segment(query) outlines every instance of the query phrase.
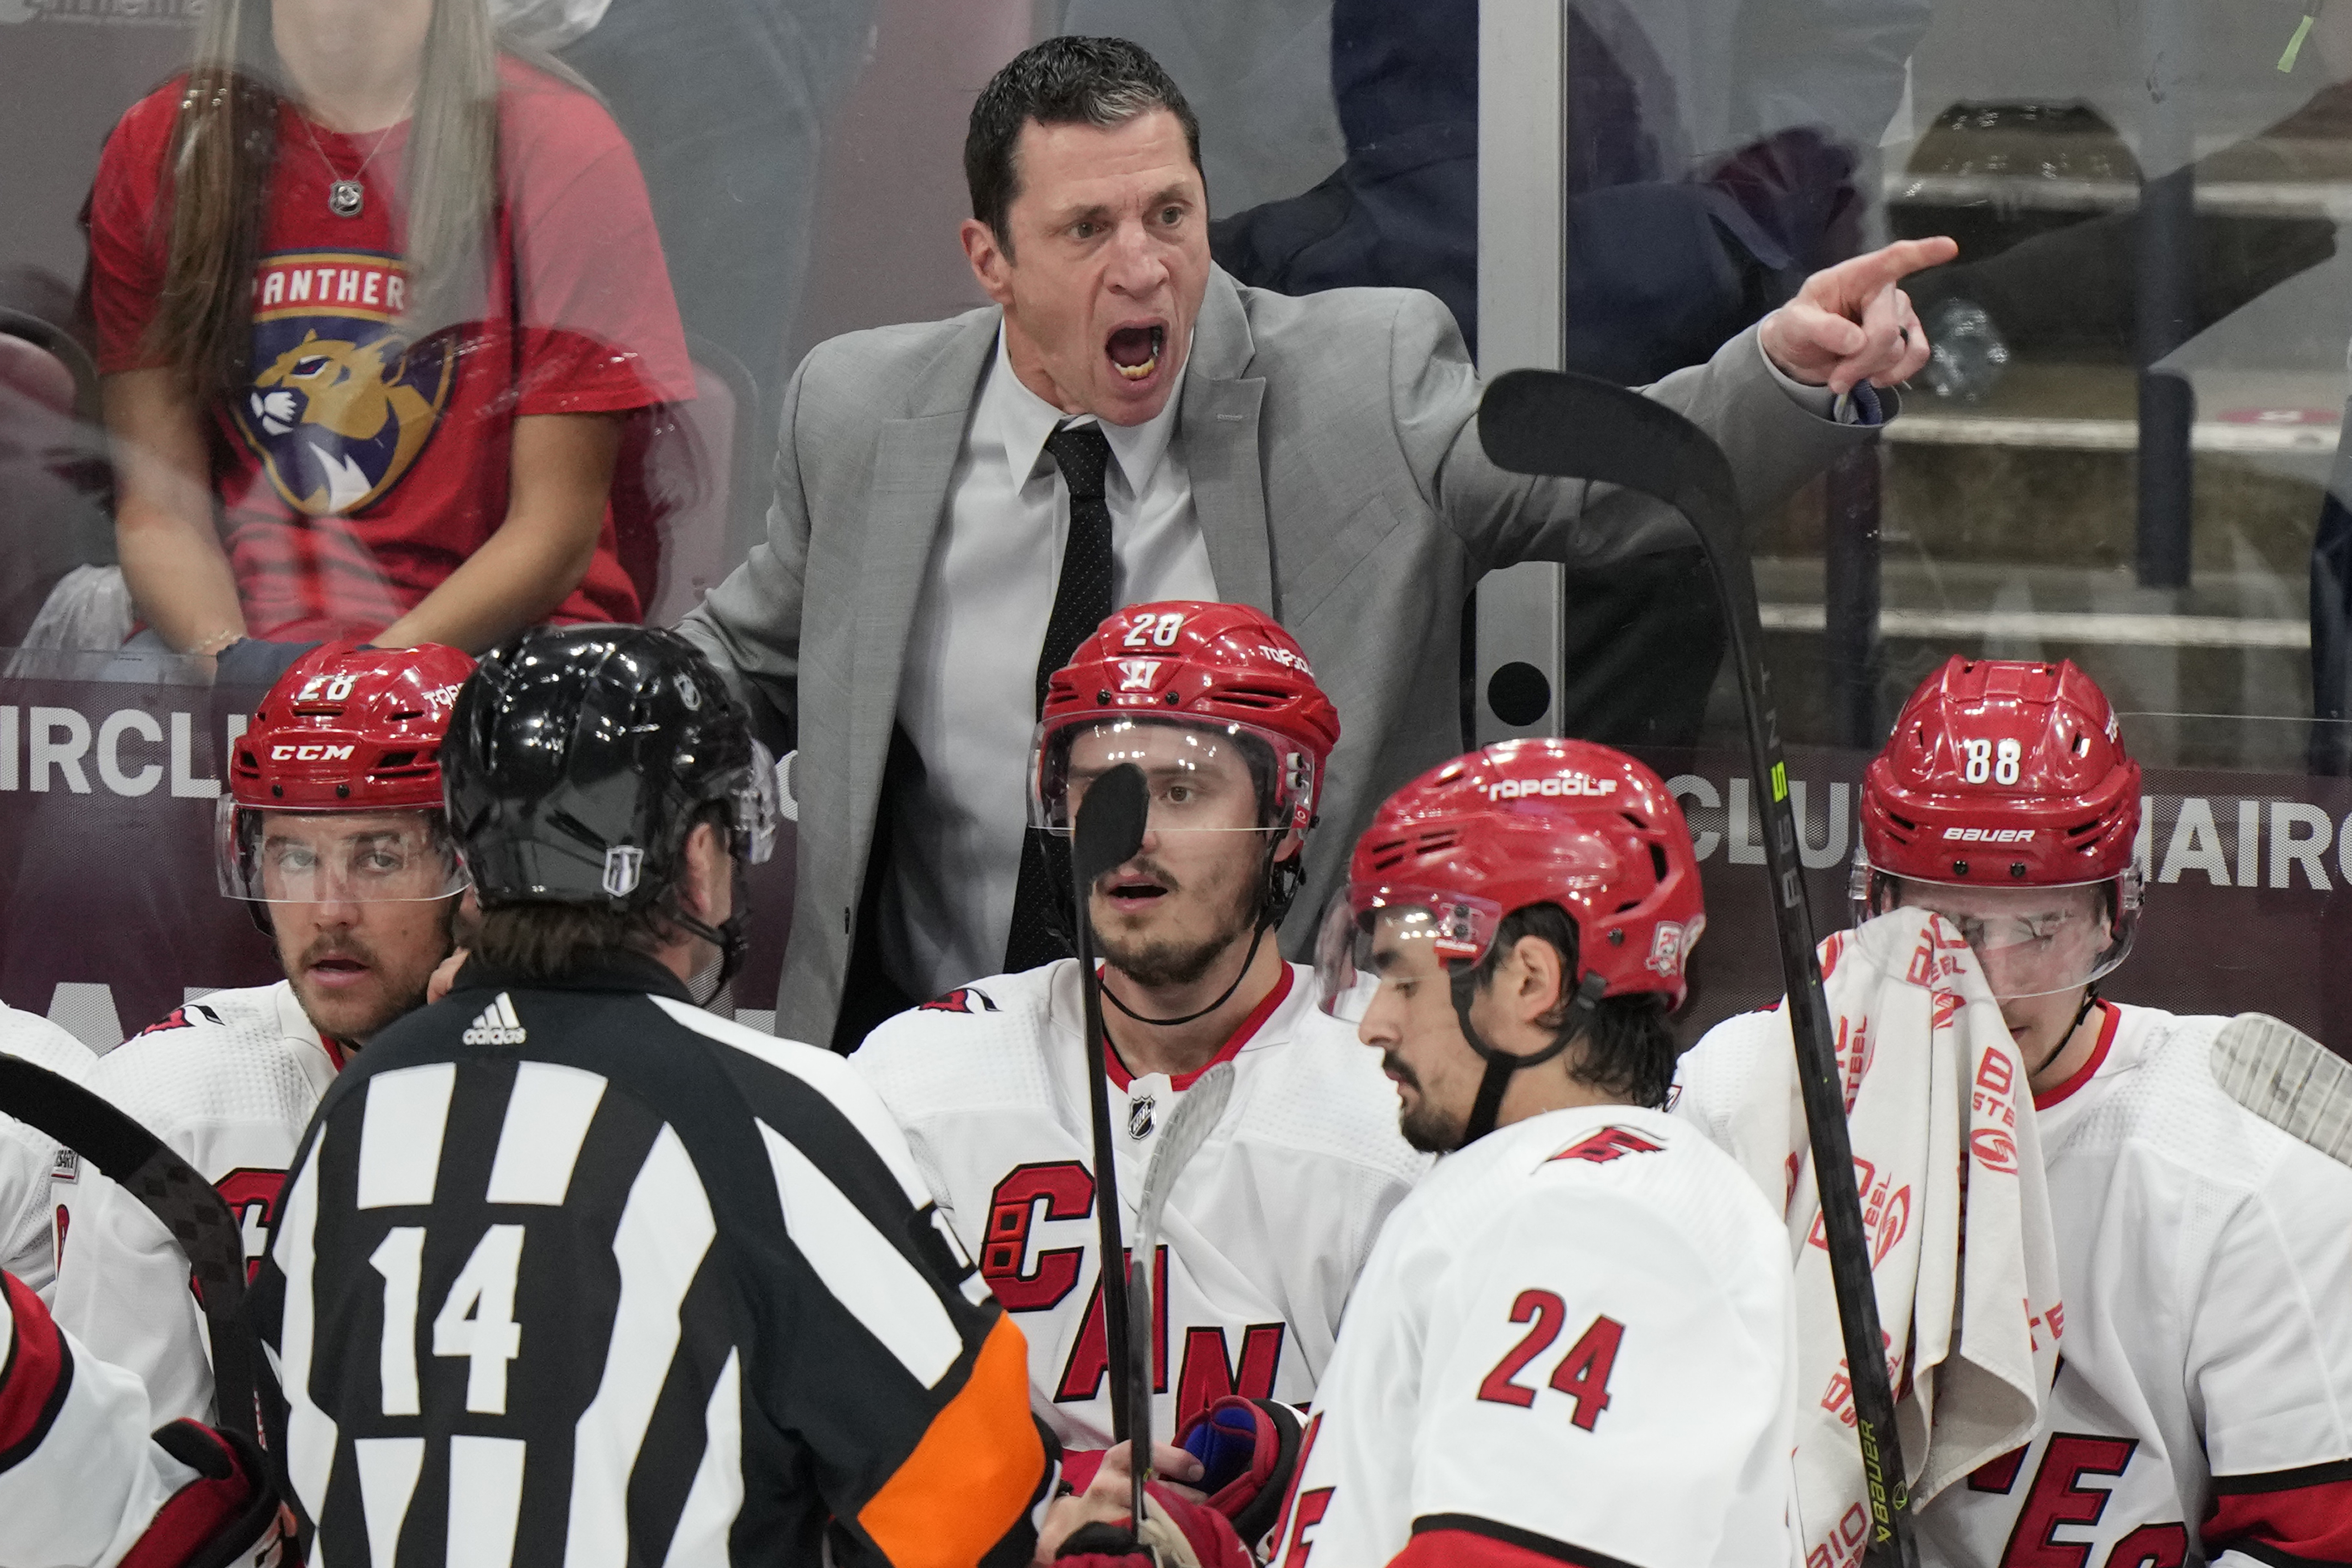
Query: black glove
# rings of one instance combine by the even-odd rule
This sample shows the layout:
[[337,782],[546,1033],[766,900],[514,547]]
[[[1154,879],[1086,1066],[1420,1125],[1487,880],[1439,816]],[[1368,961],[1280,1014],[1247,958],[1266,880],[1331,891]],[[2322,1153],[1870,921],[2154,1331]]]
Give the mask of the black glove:
[[289,643],[245,638],[230,644],[216,656],[215,685],[268,689],[297,660],[322,644],[317,642]]

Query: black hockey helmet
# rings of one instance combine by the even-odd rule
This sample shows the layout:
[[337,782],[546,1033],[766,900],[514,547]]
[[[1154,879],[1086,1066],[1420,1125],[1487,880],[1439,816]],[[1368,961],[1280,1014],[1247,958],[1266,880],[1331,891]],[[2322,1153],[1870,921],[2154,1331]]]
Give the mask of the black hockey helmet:
[[[706,657],[674,632],[635,626],[581,625],[531,628],[488,653],[458,695],[441,758],[449,825],[484,908],[537,903],[588,904],[633,913],[651,908],[668,893],[682,870],[684,841],[707,806],[724,805],[737,865],[765,861],[772,850],[777,819],[774,765]],[[665,912],[726,950],[730,973],[742,947],[743,899],[719,932]]]

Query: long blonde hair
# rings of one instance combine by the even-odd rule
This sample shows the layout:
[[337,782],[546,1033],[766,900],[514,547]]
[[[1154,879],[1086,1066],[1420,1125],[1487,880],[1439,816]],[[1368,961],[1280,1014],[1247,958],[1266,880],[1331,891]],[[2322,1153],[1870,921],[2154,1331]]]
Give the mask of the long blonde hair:
[[[172,214],[164,283],[147,346],[179,372],[200,402],[228,394],[248,379],[252,286],[276,160],[283,70],[272,41],[272,0],[212,0],[168,148],[164,193]],[[406,152],[404,203],[411,319],[436,325],[467,319],[484,288],[483,268],[499,197],[499,48],[484,0],[434,0]]]

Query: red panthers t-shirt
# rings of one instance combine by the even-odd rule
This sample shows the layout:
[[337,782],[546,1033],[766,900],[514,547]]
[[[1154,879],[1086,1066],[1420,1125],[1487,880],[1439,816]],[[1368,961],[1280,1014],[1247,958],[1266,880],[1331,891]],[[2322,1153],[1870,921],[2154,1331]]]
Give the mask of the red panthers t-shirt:
[[[593,98],[511,59],[500,60],[500,207],[478,318],[449,326],[403,319],[410,295],[400,208],[408,127],[343,138],[284,110],[254,287],[251,382],[213,411],[213,477],[247,628],[255,636],[299,641],[377,633],[421,601],[499,528],[508,511],[511,427],[517,415],[620,412],[692,397],[693,376],[641,175],[623,134]],[[135,105],[110,138],[91,205],[92,291],[104,373],[157,365],[142,345],[163,282],[171,221],[163,172],[184,80],[175,80]],[[551,619],[636,622],[642,605],[619,558],[610,507],[588,574]],[[364,208],[348,218],[329,210],[330,185],[363,169]]]

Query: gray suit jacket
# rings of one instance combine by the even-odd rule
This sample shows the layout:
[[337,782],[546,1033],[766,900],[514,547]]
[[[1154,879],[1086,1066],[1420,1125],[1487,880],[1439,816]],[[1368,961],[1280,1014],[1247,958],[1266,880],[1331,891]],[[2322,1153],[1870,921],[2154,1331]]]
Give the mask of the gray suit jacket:
[[[1239,286],[1220,269],[1211,277],[1183,384],[1178,434],[1219,595],[1270,612],[1298,638],[1343,723],[1286,946],[1305,942],[1369,815],[1400,784],[1459,750],[1458,630],[1465,594],[1485,571],[1530,559],[1592,563],[1692,541],[1686,524],[1646,498],[1604,487],[1508,476],[1487,460],[1474,428],[1480,387],[1451,314],[1432,295],[1402,289],[1342,289],[1298,298]],[[955,319],[847,334],[815,348],[793,378],[782,407],[769,538],[678,628],[722,669],[772,746],[797,744],[798,884],[775,1027],[785,1037],[827,1041],[838,1010],[898,703],[908,634],[971,410],[998,337],[1000,312],[990,307]],[[1708,430],[1727,451],[1750,515],[1768,508],[1871,432],[1814,417],[1773,380],[1751,330],[1648,392]]]

